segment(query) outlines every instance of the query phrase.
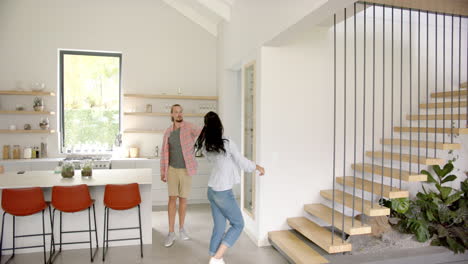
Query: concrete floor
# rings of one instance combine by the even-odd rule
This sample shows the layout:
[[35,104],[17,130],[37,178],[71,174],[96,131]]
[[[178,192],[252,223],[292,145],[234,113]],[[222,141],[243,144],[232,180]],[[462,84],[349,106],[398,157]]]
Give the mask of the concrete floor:
[[[144,258],[140,258],[139,253],[139,246],[129,246],[109,248],[105,263],[120,264],[141,263],[176,264],[207,264],[209,260],[208,252],[209,240],[211,235],[212,223],[211,213],[209,205],[189,205],[186,222],[186,228],[192,239],[188,241],[181,241],[177,240],[173,246],[169,248],[163,247],[163,242],[168,230],[167,217],[167,211],[159,207],[153,209],[153,229],[152,236],[153,244],[144,246]],[[231,264],[285,264],[289,263],[272,247],[259,248],[248,238],[246,234],[242,234],[235,246],[229,250],[225,258],[226,263]],[[54,264],[78,264],[91,263],[89,257],[89,249],[83,249],[79,250],[65,250],[55,259]],[[30,264],[43,263],[41,253],[17,254],[14,259],[9,263],[16,264],[25,263]],[[102,263],[102,250],[100,249],[97,255],[98,256],[94,263]],[[6,261],[9,256],[2,256],[2,264]]]
[[[186,222],[186,228],[193,240],[185,241],[176,241],[172,247],[165,249],[163,242],[168,230],[166,207],[153,207],[153,227],[152,236],[153,244],[144,246],[144,258],[139,257],[139,246],[110,247],[104,263],[121,264],[143,263],[174,264],[207,264],[209,260],[208,253],[209,240],[211,235],[212,221],[209,205],[189,205]],[[429,264],[450,263],[457,264],[468,263],[468,253],[456,255],[443,247],[430,247],[415,249],[390,250],[382,254],[357,255],[353,256],[340,254],[330,255],[315,245],[307,241],[310,246],[328,259],[330,263],[339,264],[357,264],[361,263],[374,264],[404,264],[408,263],[419,264]],[[231,264],[286,264],[289,262],[281,254],[272,247],[259,248],[248,238],[246,234],[242,234],[235,246],[229,250],[225,258],[226,263]],[[65,250],[56,259],[54,264],[82,264],[91,263],[89,257],[89,248],[79,250]],[[26,263],[31,264],[43,264],[42,253],[32,253],[28,254],[17,254],[11,263],[16,264]],[[94,263],[102,263],[102,250],[100,249]],[[6,261],[9,256],[2,256],[1,264]]]

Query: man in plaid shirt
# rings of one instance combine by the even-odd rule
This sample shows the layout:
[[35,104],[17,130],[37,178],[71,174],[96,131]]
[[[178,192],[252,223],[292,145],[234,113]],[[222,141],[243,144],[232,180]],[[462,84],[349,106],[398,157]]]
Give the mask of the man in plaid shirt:
[[192,176],[196,174],[197,164],[194,154],[194,144],[201,131],[198,127],[183,120],[183,109],[180,105],[176,104],[171,107],[171,119],[173,123],[164,133],[161,155],[161,180],[168,183],[168,188],[169,200],[168,204],[169,232],[164,245],[168,247],[172,246],[176,238],[174,230],[176,214],[177,198],[179,198],[179,235],[182,240],[190,240],[184,228],[184,224],[188,198],[191,190],[192,180]]

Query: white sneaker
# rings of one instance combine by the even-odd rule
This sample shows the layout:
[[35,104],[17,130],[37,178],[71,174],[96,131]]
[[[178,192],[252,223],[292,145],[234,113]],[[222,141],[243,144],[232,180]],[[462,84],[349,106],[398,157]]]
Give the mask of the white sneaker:
[[224,260],[222,259],[217,259],[213,257],[212,256],[209,262],[209,264],[225,264]]
[[189,240],[190,240],[190,238],[185,230],[186,229],[180,229],[179,232],[180,239],[184,241]]
[[164,244],[165,247],[169,247],[173,245],[176,239],[176,235],[175,232],[170,232],[167,237]]

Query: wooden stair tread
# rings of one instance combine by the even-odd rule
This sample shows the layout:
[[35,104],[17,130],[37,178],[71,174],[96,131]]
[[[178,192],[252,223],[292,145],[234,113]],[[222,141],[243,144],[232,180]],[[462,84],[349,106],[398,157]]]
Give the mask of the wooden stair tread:
[[464,101],[458,102],[458,99],[452,103],[451,100],[448,102],[446,101],[444,105],[444,102],[431,103],[427,104],[424,103],[419,105],[421,109],[425,109],[446,108],[458,108],[458,107],[462,108],[466,108],[467,104],[467,101]]
[[[367,225],[363,225],[360,220],[354,219],[354,227],[352,221],[352,217],[346,216],[335,210],[334,213],[334,225],[337,229],[341,230],[350,235],[354,235],[371,234],[371,227]],[[308,204],[304,206],[304,210],[308,213],[317,217],[326,222],[332,225],[332,219],[333,209],[321,204]],[[342,227],[343,215],[344,217],[344,230],[342,230],[343,226]]]
[[458,120],[458,119],[462,120],[466,120],[468,116],[467,114],[458,114],[452,113],[454,114],[448,113],[448,115],[446,110],[446,114],[436,114],[438,115],[433,114],[425,115],[427,114],[413,115],[407,115],[406,118],[408,120],[421,120],[423,121],[428,120],[447,121]]
[[[425,148],[447,150],[457,150],[461,149],[461,144],[454,144],[438,142],[423,141],[419,141],[419,147],[421,148]],[[397,139],[394,138],[392,142],[392,139],[386,139],[380,140],[380,143],[384,145],[392,145],[400,147],[400,142],[402,146],[407,147],[411,146],[412,147],[418,147],[418,142],[417,140]]]
[[[372,192],[377,195],[381,195],[382,185],[376,181],[372,184],[372,181],[366,180],[363,181],[362,178],[356,177],[355,181],[356,183],[355,188],[362,190],[363,188],[363,182],[364,184],[364,191],[368,192]],[[395,187],[391,188],[391,186],[383,184],[383,196],[391,199],[396,198],[405,198],[409,197],[409,192],[405,190],[401,190]],[[344,177],[337,177],[336,179],[337,183],[348,186],[353,187],[354,185],[354,177],[350,176]],[[373,190],[372,188],[373,185]]]
[[[384,174],[385,177],[390,177],[396,180],[400,180],[400,170],[398,169],[385,167],[378,165],[374,164],[374,169],[372,168],[372,164],[364,163],[364,164],[361,163],[357,164],[352,164],[352,168],[357,171],[370,173],[374,170],[374,174],[380,175]],[[401,170],[401,177],[402,181],[410,182],[414,182],[427,181],[427,175],[422,174],[414,173],[407,171]]]
[[[451,98],[452,96],[452,91],[447,91],[447,88],[445,92],[443,92],[431,93],[431,98],[440,98],[447,97]],[[468,91],[466,90],[454,90],[453,93],[453,97],[455,101],[455,96],[457,100],[458,98],[458,96],[466,96],[468,93]]]
[[334,236],[334,242],[332,243],[331,239],[332,233],[327,229],[318,225],[315,223],[304,217],[296,217],[294,218],[288,218],[287,221],[289,226],[293,228],[300,233],[330,254],[344,252],[348,252],[352,250],[352,245],[349,243],[341,241],[341,237],[336,234]]
[[415,127],[411,127],[413,128],[407,127],[394,127],[394,131],[397,132],[412,132],[429,133],[441,133],[452,134],[450,133],[457,134],[468,134],[468,128],[452,128],[454,129],[445,127],[447,128],[438,127],[437,129],[433,127],[430,127],[426,129],[426,127],[419,127],[421,128]]
[[287,230],[282,231],[273,231],[268,233],[269,239],[278,247],[295,263],[300,264],[308,264],[329,263],[327,259],[326,259],[313,249],[291,232]]
[[[354,209],[363,213],[369,216],[382,216],[390,214],[390,209],[379,205],[374,203],[373,207],[371,202],[367,200],[364,200],[364,209],[362,209],[362,198],[355,196],[354,199],[355,203]],[[343,200],[343,195],[345,199],[345,206],[353,209],[353,195],[347,193],[343,193],[343,192],[339,190],[335,190],[335,202],[342,204]],[[320,195],[324,198],[333,201],[333,190],[320,190]]]
[[442,165],[446,162],[442,159],[436,158],[426,158],[422,156],[418,157],[417,155],[402,154],[398,153],[385,152],[384,151],[383,156],[381,151],[367,151],[366,154],[367,157],[371,157],[374,156],[374,160],[376,158],[380,159],[381,158],[387,159],[400,160],[400,154],[401,156],[401,160],[405,162],[416,163],[418,163],[424,165]]

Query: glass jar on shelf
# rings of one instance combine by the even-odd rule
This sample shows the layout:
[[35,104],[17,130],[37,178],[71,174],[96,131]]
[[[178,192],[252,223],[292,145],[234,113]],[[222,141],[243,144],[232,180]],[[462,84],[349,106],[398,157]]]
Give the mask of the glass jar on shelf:
[[21,154],[20,146],[18,145],[14,145],[13,148],[13,159],[20,159],[20,152]]

